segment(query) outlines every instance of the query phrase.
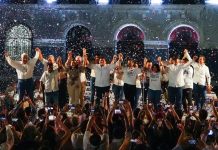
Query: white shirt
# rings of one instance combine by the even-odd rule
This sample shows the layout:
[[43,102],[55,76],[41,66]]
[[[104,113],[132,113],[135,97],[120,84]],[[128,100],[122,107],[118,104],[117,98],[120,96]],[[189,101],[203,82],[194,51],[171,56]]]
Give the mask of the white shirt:
[[33,73],[35,65],[39,57],[39,53],[37,50],[36,53],[34,57],[35,58],[30,59],[27,63],[28,64],[23,64],[22,61],[17,61],[13,60],[9,57],[10,56],[6,57],[6,59],[9,65],[16,69],[17,75],[19,80],[20,79],[29,79],[33,77]]
[[209,69],[205,64],[201,65],[198,63],[194,62],[195,63],[192,63],[193,68],[194,66],[194,75],[193,80],[195,84],[197,84],[205,86],[206,85],[206,81],[207,79],[207,84],[210,85],[211,83],[211,78],[210,74]]
[[114,73],[113,85],[114,84],[119,86],[123,86],[124,84],[124,83],[123,79],[118,79],[117,77],[117,73]]
[[99,65],[101,64],[91,64],[87,66],[89,67],[89,68],[94,70],[95,72],[95,86],[100,87],[105,87],[110,86],[110,71],[114,69],[115,68],[115,64],[109,64],[102,66]]
[[193,75],[194,71],[193,67],[189,66],[188,67],[184,69],[184,82],[185,84],[183,88],[185,89],[188,88],[192,88],[193,90]]
[[189,61],[185,64],[176,64],[178,65],[171,64],[167,66],[168,68],[168,73],[169,85],[167,86],[172,87],[183,87],[185,85],[184,80],[184,69],[192,63],[190,62],[192,62],[190,57],[188,53],[187,54],[186,56]]
[[[43,58],[43,60],[41,61],[44,67],[44,71],[47,71],[47,68],[48,60],[47,60]],[[53,64],[53,70],[57,70],[58,68],[58,64],[54,63]]]
[[95,77],[95,73],[94,69],[91,69],[91,75],[89,76],[94,77]]
[[43,90],[47,93],[48,92],[54,92],[59,90],[58,87],[58,72],[59,71],[55,70],[50,73],[47,71],[46,71],[43,73],[41,78],[40,81],[42,81],[45,86],[45,90]]
[[149,89],[154,90],[161,90],[161,84],[162,76],[160,72],[156,73],[154,72],[150,72],[149,83]]
[[136,79],[137,75],[142,71],[138,68],[131,68],[131,69],[126,67],[126,68],[123,69],[124,73],[124,83],[131,85],[136,85]]

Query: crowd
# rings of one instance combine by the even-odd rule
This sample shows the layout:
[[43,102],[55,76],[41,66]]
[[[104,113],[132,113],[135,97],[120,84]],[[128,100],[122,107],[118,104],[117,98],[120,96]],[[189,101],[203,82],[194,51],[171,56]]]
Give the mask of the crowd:
[[[55,60],[54,56],[50,55],[45,59],[40,49],[36,48],[36,55],[32,59],[25,53],[21,55],[21,61],[16,61],[11,59],[7,52],[5,52],[5,57],[9,65],[16,69],[18,80],[17,84],[13,84],[0,96],[1,100],[0,127],[0,149],[5,150],[18,150],[22,149],[27,150],[54,150],[59,149],[68,150],[116,150],[184,150],[197,149],[212,150],[218,149],[217,141],[218,139],[218,124],[217,120],[218,116],[218,100],[214,99],[206,99],[206,92],[211,93],[211,79],[209,69],[205,64],[205,56],[189,56],[188,50],[184,49],[184,54],[181,60],[176,55],[171,57],[167,62],[158,57],[156,62],[151,62],[148,58],[144,58],[143,66],[137,65],[141,62],[134,62],[130,57],[125,62],[122,53],[116,54],[108,65],[105,58],[97,54],[95,56],[94,61],[89,60],[84,47],[82,56],[74,56],[72,51],[68,53],[67,61],[64,64],[60,56]],[[33,70],[38,59],[44,66],[44,71],[40,79],[33,82]],[[91,68],[90,88],[91,92],[90,99],[84,99],[86,87],[86,71]],[[17,92],[17,101],[14,96]]]

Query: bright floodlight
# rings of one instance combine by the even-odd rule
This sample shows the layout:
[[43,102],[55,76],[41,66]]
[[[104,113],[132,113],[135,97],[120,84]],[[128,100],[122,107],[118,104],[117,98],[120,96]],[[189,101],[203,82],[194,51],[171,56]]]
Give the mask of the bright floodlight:
[[218,0],[206,0],[207,5],[208,4],[211,4],[218,5]]
[[98,0],[98,4],[101,5],[105,5],[109,3],[109,0]]
[[54,2],[56,2],[56,0],[46,0],[47,3],[50,4]]
[[159,5],[163,3],[163,1],[161,0],[151,0],[151,5]]

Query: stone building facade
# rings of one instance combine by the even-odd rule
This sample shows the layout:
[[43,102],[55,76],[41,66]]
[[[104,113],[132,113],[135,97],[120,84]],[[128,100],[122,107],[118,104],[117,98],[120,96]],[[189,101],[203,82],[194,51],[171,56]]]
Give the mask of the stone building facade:
[[[193,38],[197,44],[198,51],[203,51],[209,58],[211,71],[213,76],[217,76],[218,72],[216,68],[217,53],[218,39],[217,37],[218,33],[217,27],[218,19],[218,6],[206,5],[158,5],[154,6],[142,5],[69,5],[54,5],[50,4],[38,5],[31,5],[27,4],[21,5],[11,5],[2,4],[0,7],[0,43],[1,51],[11,47],[11,51],[16,49],[16,43],[14,47],[8,41],[13,41],[13,38],[9,39],[10,33],[14,27],[21,25],[25,28],[28,36],[25,40],[29,40],[29,44],[26,49],[33,49],[27,52],[34,54],[33,48],[40,47],[45,56],[49,54],[60,55],[65,59],[68,49],[68,42],[67,38],[71,30],[77,26],[85,28],[89,33],[88,37],[84,37],[91,45],[90,53],[94,53],[97,51],[107,54],[110,59],[113,54],[117,52],[117,44],[122,37],[121,32],[125,32],[125,28],[131,27],[139,29],[140,35],[144,48],[145,57],[151,57],[159,54],[163,55],[163,58],[168,58],[170,53],[169,44],[175,36],[173,33],[177,35],[177,29],[183,27],[192,31],[193,35]],[[9,78],[5,71],[9,68],[6,64],[4,59],[1,57],[1,78],[5,83],[5,78]],[[37,65],[36,72],[40,72],[40,66],[41,65]],[[19,51],[15,54],[20,55]]]

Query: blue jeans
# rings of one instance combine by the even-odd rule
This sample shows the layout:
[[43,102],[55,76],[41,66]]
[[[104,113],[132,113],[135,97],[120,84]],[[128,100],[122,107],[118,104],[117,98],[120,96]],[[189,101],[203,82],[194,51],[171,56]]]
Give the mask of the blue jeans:
[[114,94],[116,102],[117,101],[122,100],[123,96],[123,86],[119,86],[114,84],[113,83],[112,90]]
[[90,89],[91,93],[90,100],[93,104],[94,100],[95,92],[95,77],[91,77],[90,82]]
[[58,105],[59,93],[59,91],[54,91],[56,92],[45,92],[45,101],[47,106],[51,106],[55,104],[56,105]]
[[174,105],[175,103],[175,105],[178,109],[182,109],[182,94],[183,90],[182,87],[168,87],[168,95],[170,103]]
[[157,105],[160,103],[161,95],[161,90],[153,90],[149,89],[148,92],[148,100],[153,103],[153,104],[155,108],[156,109],[157,109]]
[[195,84],[194,85],[193,91],[194,95],[194,99],[196,102],[197,107],[198,109],[202,108],[205,102],[206,98],[206,86]]
[[18,91],[19,97],[19,101],[23,100],[23,99],[26,94],[32,101],[33,99],[34,83],[32,78],[28,79],[18,79],[17,89]]

